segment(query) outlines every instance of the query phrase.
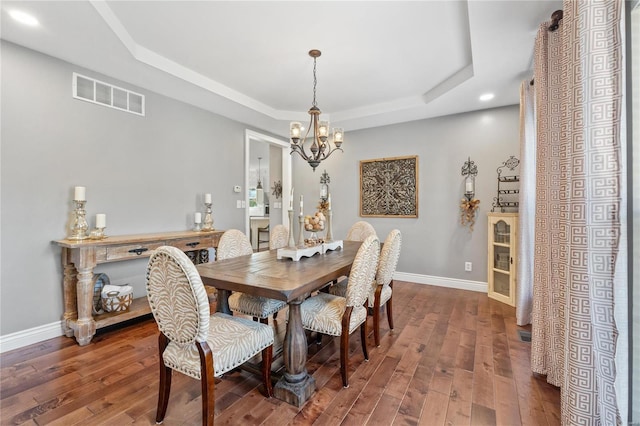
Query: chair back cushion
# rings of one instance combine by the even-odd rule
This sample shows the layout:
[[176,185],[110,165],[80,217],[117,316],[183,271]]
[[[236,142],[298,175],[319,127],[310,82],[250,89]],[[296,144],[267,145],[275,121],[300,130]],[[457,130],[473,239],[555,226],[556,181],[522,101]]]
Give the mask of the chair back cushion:
[[396,270],[400,252],[402,239],[401,232],[395,228],[389,234],[385,240],[381,252],[376,277],[376,281],[378,285],[385,285],[390,283]]
[[368,236],[372,235],[376,235],[376,232],[372,225],[365,221],[357,221],[350,229],[347,235],[346,240],[351,241],[364,241]]
[[360,247],[357,253],[349,275],[345,297],[346,299],[346,306],[362,306],[371,292],[372,286],[375,282],[375,276],[378,264],[380,248],[380,244],[377,236],[373,235],[367,237]]
[[281,224],[277,224],[273,229],[270,236],[270,249],[276,249],[286,247],[288,244],[288,233],[289,231],[287,227]]
[[182,345],[205,341],[208,335],[210,312],[208,297],[200,277],[194,265],[184,252],[174,247],[163,246],[155,250],[148,263],[146,278],[146,290],[150,307],[159,329],[169,340]]
[[249,255],[253,253],[253,249],[249,238],[242,232],[236,229],[231,229],[224,232],[219,241],[217,251],[216,250],[218,260],[222,260],[245,255]]

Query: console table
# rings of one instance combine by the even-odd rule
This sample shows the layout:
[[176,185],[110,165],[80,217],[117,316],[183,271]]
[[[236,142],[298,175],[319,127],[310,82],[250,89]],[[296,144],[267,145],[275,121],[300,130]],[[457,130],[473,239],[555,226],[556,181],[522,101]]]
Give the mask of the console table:
[[146,297],[135,298],[126,312],[116,312],[92,315],[93,299],[93,269],[98,264],[150,257],[155,248],[165,245],[173,246],[185,251],[200,250],[217,246],[223,231],[198,232],[192,231],[181,231],[151,234],[112,236],[99,240],[88,239],[79,241],[63,239],[53,242],[62,248],[61,254],[63,270],[64,307],[63,324],[65,335],[69,337],[75,337],[80,346],[88,345],[97,329],[115,324],[147,314],[151,312]]

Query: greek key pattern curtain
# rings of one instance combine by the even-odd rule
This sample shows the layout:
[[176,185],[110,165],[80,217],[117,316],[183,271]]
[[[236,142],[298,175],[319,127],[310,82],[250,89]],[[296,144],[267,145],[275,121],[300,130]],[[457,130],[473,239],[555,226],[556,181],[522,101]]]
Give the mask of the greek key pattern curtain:
[[532,340],[532,370],[546,375],[549,382],[561,388],[562,424],[621,424],[620,407],[627,395],[616,395],[616,380],[621,368],[615,363],[619,331],[614,318],[614,286],[621,281],[616,268],[619,256],[625,257],[621,218],[624,177],[622,114],[623,79],[622,34],[620,28],[623,6],[621,1],[564,0],[564,17],[558,30],[550,33],[547,22],[540,27],[535,48],[535,73],[537,120],[537,169]]

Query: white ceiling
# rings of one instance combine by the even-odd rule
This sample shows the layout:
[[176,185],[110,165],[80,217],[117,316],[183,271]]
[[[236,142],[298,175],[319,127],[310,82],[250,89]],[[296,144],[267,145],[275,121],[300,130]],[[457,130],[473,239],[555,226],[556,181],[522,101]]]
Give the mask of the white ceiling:
[[[312,99],[313,61],[306,53],[311,49],[321,49],[322,55],[317,62],[317,105],[332,122],[332,126],[344,127],[345,131],[519,103],[519,81],[532,76],[533,44],[539,25],[561,6],[561,1],[322,1],[99,1],[2,1],[1,37],[12,42],[277,134],[287,135],[290,120],[307,121]],[[36,16],[41,25],[33,28],[17,23],[7,13],[15,8]],[[477,97],[486,92],[496,93],[493,100],[483,103]]]

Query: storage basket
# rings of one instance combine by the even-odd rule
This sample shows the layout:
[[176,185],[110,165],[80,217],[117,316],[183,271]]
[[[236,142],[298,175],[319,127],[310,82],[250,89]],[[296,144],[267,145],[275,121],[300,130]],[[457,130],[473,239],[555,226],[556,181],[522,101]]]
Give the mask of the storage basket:
[[103,287],[101,294],[101,299],[102,307],[105,312],[117,312],[126,311],[130,306],[133,300],[133,288],[128,285],[121,286],[107,285]]

